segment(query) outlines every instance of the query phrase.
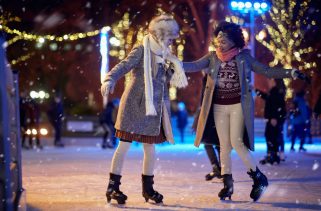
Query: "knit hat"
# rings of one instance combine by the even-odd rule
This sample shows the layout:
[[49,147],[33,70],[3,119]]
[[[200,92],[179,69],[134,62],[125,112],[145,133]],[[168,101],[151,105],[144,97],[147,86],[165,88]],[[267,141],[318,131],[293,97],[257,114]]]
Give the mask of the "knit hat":
[[[153,86],[152,79],[151,56],[151,51],[159,57],[161,57],[159,61],[165,62],[167,55],[171,54],[169,47],[167,45],[169,39],[174,39],[178,37],[179,33],[179,28],[177,23],[173,17],[168,15],[161,15],[152,19],[150,23],[148,28],[149,32],[144,38],[143,42],[144,50],[144,72],[145,94],[145,99],[146,115],[157,115],[155,107],[153,103]],[[174,65],[174,73],[170,82],[172,86],[173,85],[179,88],[186,87],[188,83],[183,68],[180,63],[180,65]]]
[[167,14],[163,14],[152,19],[149,25],[148,29],[149,33],[156,37],[157,41],[162,45],[166,44],[167,39],[175,39],[179,37],[179,27],[176,21],[173,17],[173,16]]

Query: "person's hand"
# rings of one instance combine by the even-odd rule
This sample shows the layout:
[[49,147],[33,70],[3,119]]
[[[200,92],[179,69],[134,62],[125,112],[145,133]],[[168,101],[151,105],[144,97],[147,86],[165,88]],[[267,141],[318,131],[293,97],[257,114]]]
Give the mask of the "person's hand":
[[113,93],[114,92],[114,88],[115,84],[114,86],[113,82],[109,81],[105,82],[104,82],[101,87],[101,92],[102,96],[106,96],[110,93]]
[[274,119],[274,118],[270,120],[271,125],[274,127],[277,125],[277,119]]
[[311,80],[307,75],[296,69],[293,69],[292,72],[292,77],[294,78],[298,78],[304,81],[309,84],[311,84]]

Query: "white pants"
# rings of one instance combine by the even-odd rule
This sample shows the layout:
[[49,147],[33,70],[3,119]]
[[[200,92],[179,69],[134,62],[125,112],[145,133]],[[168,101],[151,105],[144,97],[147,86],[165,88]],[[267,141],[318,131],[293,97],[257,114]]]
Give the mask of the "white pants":
[[220,145],[221,172],[222,175],[232,173],[231,152],[232,148],[234,148],[248,169],[249,171],[250,169],[255,170],[256,168],[256,164],[254,159],[251,153],[248,148],[244,145],[243,141],[244,123],[244,119],[242,110],[241,103],[237,103],[239,104],[225,105],[213,104],[214,118],[215,124],[219,139]]
[[[120,141],[118,146],[114,153],[111,165],[111,170],[110,172],[117,175],[121,175],[123,165],[125,157],[132,143],[128,142]],[[152,176],[153,174],[156,156],[155,153],[155,148],[154,144],[147,144],[143,143],[144,150],[143,171],[144,176],[145,175]]]

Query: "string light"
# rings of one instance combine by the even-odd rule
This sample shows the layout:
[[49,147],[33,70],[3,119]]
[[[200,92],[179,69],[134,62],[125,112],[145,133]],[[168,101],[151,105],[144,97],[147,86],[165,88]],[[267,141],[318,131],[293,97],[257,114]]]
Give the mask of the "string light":
[[13,65],[15,65],[19,63],[27,60],[35,54],[34,52],[30,53],[29,53],[18,58],[19,59],[11,60],[10,64]]
[[[316,68],[317,66],[315,62],[306,62],[302,59],[302,55],[305,54],[314,52],[314,49],[312,47],[304,48],[302,46],[305,32],[302,26],[306,20],[304,19],[304,15],[309,8],[309,4],[312,0],[304,0],[300,3],[299,7],[298,16],[295,15],[296,11],[297,1],[295,0],[289,0],[288,4],[285,4],[283,0],[273,0],[271,9],[268,14],[273,22],[273,25],[266,25],[266,29],[270,41],[265,41],[266,37],[262,39],[262,37],[256,36],[256,40],[268,49],[274,56],[274,60],[270,64],[271,66],[275,66],[279,64],[282,64],[284,68],[291,69],[293,64],[295,63],[297,68],[302,71],[305,71],[312,68]],[[287,88],[286,98],[292,98],[293,94],[293,91],[290,87],[290,79],[284,79],[285,84]],[[315,20],[309,20],[312,26],[317,24]],[[267,20],[267,16],[262,15],[263,20]],[[294,25],[292,21],[295,23]]]
[[15,29],[13,29],[3,24],[0,25],[0,30],[1,30],[9,34],[12,34],[17,36],[11,40],[7,42],[9,46],[11,44],[12,44],[18,40],[20,39],[32,41],[36,41],[42,43],[44,43],[46,40],[59,42],[68,41],[74,41],[76,40],[94,36],[98,35],[101,31],[101,30],[105,30],[109,28],[109,26],[104,27],[100,30],[96,30],[84,33],[82,33],[66,34],[61,36],[51,35],[38,35],[29,33]]

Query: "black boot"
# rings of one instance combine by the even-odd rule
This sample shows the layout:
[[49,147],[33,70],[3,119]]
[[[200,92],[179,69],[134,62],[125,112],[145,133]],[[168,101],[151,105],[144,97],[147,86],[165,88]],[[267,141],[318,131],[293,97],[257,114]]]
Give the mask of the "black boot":
[[163,199],[163,195],[159,193],[153,189],[154,179],[153,181],[154,176],[142,175],[142,194],[145,199],[145,200],[147,203],[149,199],[155,201],[155,203],[161,203]]
[[271,154],[271,158],[270,158],[269,162],[272,166],[275,162],[278,164],[280,164],[280,158],[278,154],[276,153],[278,152],[272,152]]
[[253,171],[251,168],[250,172],[247,172],[251,178],[252,178],[254,183],[252,186],[252,190],[250,194],[250,196],[253,200],[254,202],[258,200],[262,195],[266,189],[268,185],[268,181],[266,176],[256,167],[256,171]]
[[263,165],[268,164],[274,165],[273,164],[275,163],[280,164],[280,158],[276,152],[271,152],[266,155],[268,156],[265,156],[265,158],[261,160],[260,161],[259,163]]
[[109,182],[107,189],[106,195],[107,199],[107,202],[110,203],[111,199],[112,199],[116,200],[118,204],[125,204],[126,200],[127,200],[127,196],[120,191],[119,189],[120,183],[121,185],[120,180],[122,176],[121,175],[117,175],[112,173],[110,173],[110,177]]
[[212,172],[209,173],[205,176],[205,180],[208,181],[209,181],[216,177],[219,179],[220,179],[222,178],[221,173],[221,168],[215,165],[213,165],[213,169]]
[[262,165],[266,165],[265,164],[269,163],[271,156],[271,152],[268,152],[266,156],[265,155],[264,159],[263,159],[258,162]]
[[225,200],[226,196],[227,197],[231,200],[231,197],[233,193],[233,181],[232,174],[224,174],[223,177],[224,188],[220,191],[218,195],[221,200]]

